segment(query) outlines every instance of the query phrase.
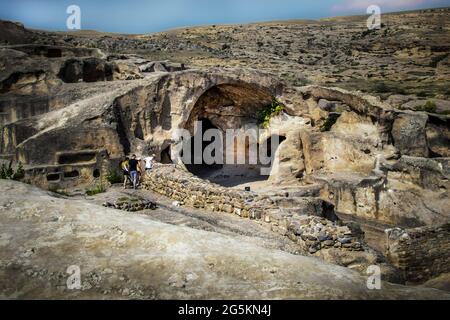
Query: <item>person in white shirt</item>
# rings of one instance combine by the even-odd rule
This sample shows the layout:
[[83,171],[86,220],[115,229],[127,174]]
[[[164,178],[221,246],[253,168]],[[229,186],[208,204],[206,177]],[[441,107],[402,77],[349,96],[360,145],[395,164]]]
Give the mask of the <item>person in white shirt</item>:
[[152,154],[151,156],[144,158],[145,164],[145,169],[146,171],[150,171],[153,167],[155,159],[155,154]]

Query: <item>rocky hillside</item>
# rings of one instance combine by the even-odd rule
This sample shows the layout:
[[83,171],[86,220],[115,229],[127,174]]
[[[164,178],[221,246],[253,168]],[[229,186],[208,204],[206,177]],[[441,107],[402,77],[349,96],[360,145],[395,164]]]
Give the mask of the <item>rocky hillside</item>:
[[[29,30],[19,23],[0,22],[0,293],[0,298],[302,298],[449,298],[439,291],[385,284],[382,291],[367,291],[365,284],[367,267],[376,264],[381,268],[384,281],[447,288],[450,269],[450,189],[449,8],[384,15],[382,30],[367,31],[365,16],[346,17],[313,21],[292,21],[226,26],[204,26],[143,35],[122,35],[86,31],[63,33]],[[206,146],[179,150],[188,139],[179,134],[213,127],[218,133],[258,126],[265,129],[253,142],[256,150],[267,144],[271,165],[260,163],[193,163],[181,156],[206,151]],[[120,162],[131,153],[143,158],[154,153],[157,164],[144,176],[138,189],[123,190]],[[80,266],[83,280],[80,291],[66,291],[67,267]],[[231,159],[251,151],[246,139],[236,144],[230,157],[223,145],[215,151]],[[7,180],[18,180],[38,188]]]
[[[450,71],[449,49],[450,45],[450,8],[443,8],[382,15],[382,30],[369,31],[366,26],[367,16],[340,17],[313,21],[298,20],[244,25],[217,25],[179,29],[159,33],[132,36],[108,34],[87,31],[63,33],[34,32],[31,39],[41,44],[80,46],[99,48],[107,52],[126,53],[137,53],[153,60],[167,59],[194,66],[205,67],[217,66],[230,67],[250,67],[276,74],[290,84],[298,85],[315,84],[340,87],[351,90],[360,90],[381,95],[385,98],[392,94],[415,95],[424,100],[417,104],[407,104],[413,97],[396,98],[395,102],[410,109],[421,108],[428,99],[433,98],[442,112],[449,112],[448,104],[440,100],[448,100],[450,83],[449,77]],[[30,40],[28,32],[18,26],[2,23],[1,41],[11,44],[24,43]],[[18,28],[23,38],[12,36],[10,30]]]

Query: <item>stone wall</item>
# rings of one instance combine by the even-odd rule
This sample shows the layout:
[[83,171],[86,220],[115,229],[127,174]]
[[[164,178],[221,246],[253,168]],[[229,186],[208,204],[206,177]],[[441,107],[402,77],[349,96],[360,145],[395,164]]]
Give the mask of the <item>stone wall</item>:
[[450,272],[450,222],[438,227],[423,227],[405,230],[397,228],[387,230],[387,255],[392,264],[404,271],[406,280],[415,283],[420,283],[444,273]]
[[[274,231],[287,237],[299,245],[300,251],[313,254],[322,249],[337,248],[350,251],[363,251],[360,233],[341,223],[334,214],[333,206],[318,198],[307,197],[287,199],[285,195],[265,195],[222,187],[201,179],[175,165],[156,165],[154,169],[144,178],[143,187],[163,195],[176,201],[181,205],[205,209],[213,212],[233,214],[241,217],[257,220],[266,225]],[[290,205],[282,204],[287,201]]]
[[25,176],[23,181],[40,187],[40,188],[52,190],[64,190],[72,188],[76,188],[91,187],[97,185],[108,185],[107,175],[111,171],[118,171],[120,158],[110,158],[107,150],[103,149],[97,150],[86,150],[78,152],[65,152],[56,153],[54,164],[49,165],[31,166],[25,166]]

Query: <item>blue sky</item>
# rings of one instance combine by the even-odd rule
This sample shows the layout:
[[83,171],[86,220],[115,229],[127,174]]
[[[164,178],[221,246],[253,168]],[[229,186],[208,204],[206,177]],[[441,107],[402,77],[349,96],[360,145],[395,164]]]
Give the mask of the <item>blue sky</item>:
[[341,15],[360,14],[366,14],[366,8],[372,4],[378,4],[384,12],[401,11],[422,8],[450,6],[450,0],[312,0],[165,0],[68,0],[0,0],[0,19],[20,21],[30,28],[53,30],[66,30],[66,10],[69,5],[75,4],[81,8],[82,18],[82,29],[127,33],[144,33],[160,31],[172,28],[196,25],[214,24],[243,23],[287,19],[314,19]]

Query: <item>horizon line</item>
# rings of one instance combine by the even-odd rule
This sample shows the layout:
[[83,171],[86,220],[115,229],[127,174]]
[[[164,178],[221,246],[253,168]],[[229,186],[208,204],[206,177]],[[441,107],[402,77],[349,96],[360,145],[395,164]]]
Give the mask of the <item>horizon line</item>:
[[[349,15],[326,16],[318,18],[294,18],[288,19],[262,20],[238,23],[240,22],[232,23],[220,23],[198,24],[169,28],[158,31],[139,33],[116,32],[110,31],[103,31],[99,29],[62,30],[58,29],[55,30],[35,28],[29,27],[24,23],[20,21],[10,20],[5,20],[0,17],[0,21],[4,21],[14,23],[18,23],[24,26],[25,29],[32,31],[62,33],[71,33],[92,32],[118,35],[135,36],[155,34],[184,29],[218,26],[254,25],[256,24],[271,23],[279,23],[291,21],[319,22],[323,20],[337,18],[364,17],[370,14],[351,14]],[[450,9],[450,5],[445,7],[434,7],[415,9],[410,9],[398,11],[386,11],[380,14],[398,14],[416,12],[431,10]]]

